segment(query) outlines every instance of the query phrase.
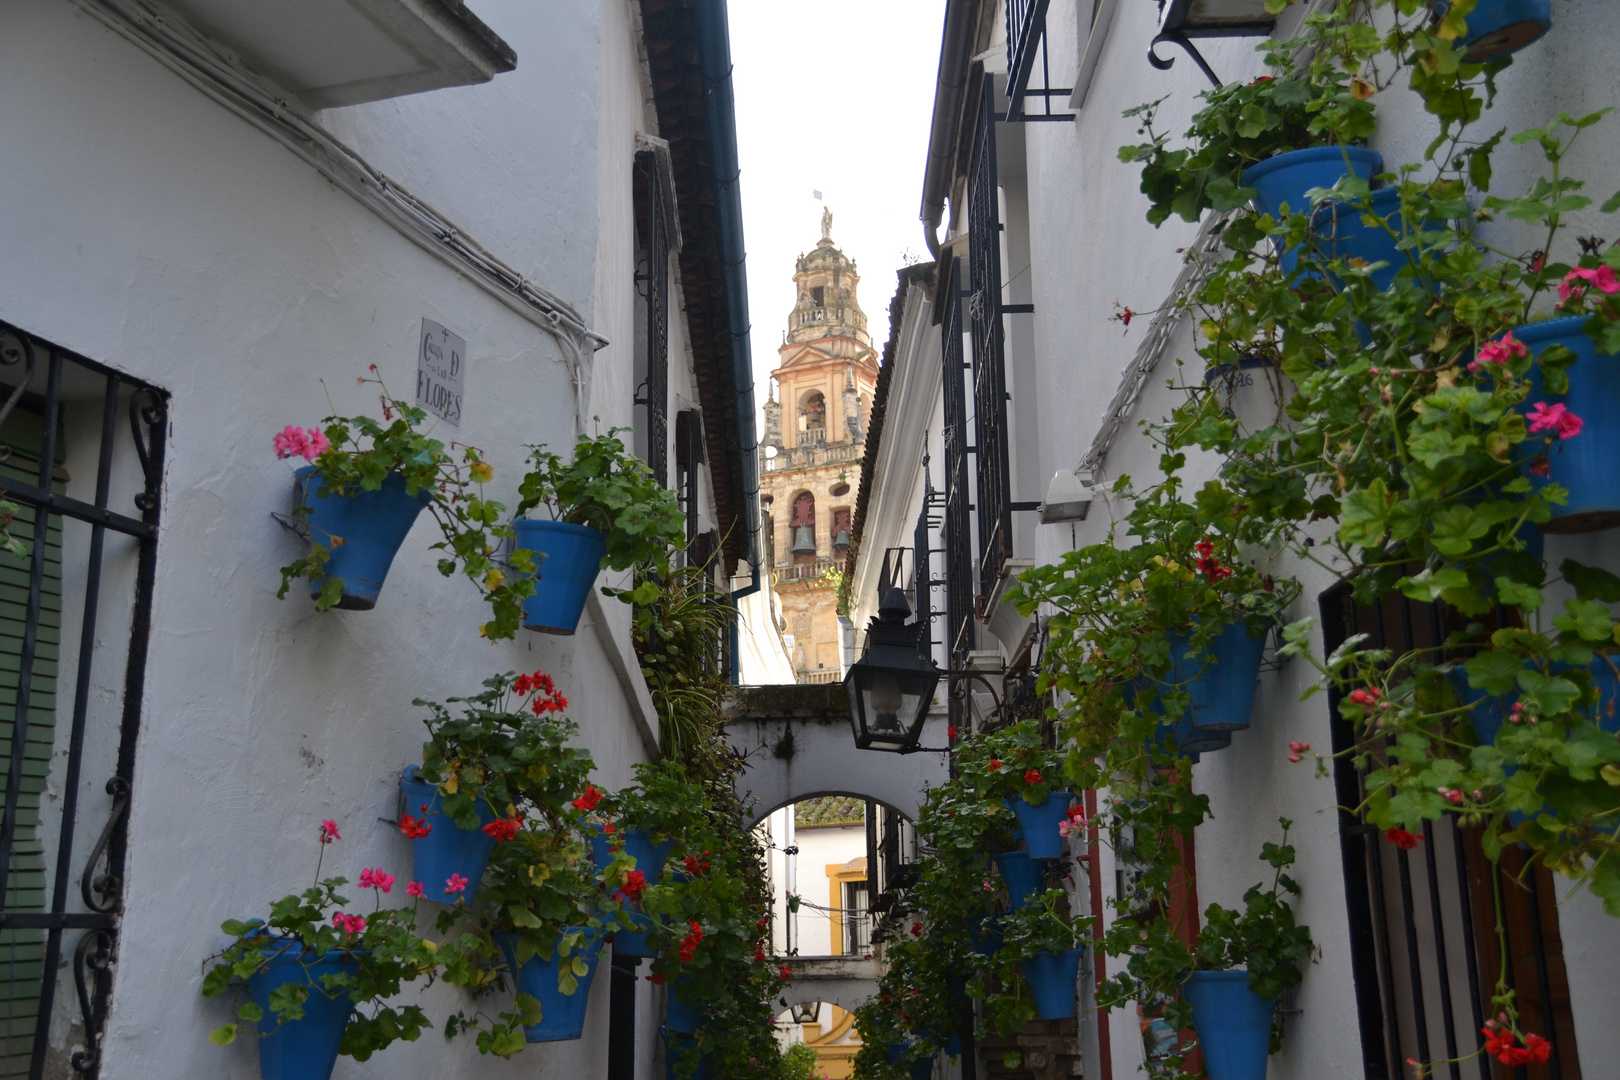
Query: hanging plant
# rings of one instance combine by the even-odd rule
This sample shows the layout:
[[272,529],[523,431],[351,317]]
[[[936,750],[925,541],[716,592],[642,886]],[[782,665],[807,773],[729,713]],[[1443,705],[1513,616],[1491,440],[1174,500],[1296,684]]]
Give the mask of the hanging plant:
[[364,1061],[399,1038],[411,1042],[432,1025],[419,1005],[393,1005],[406,983],[433,979],[439,969],[437,945],[418,931],[421,884],[402,883],[399,890],[413,900],[409,907],[383,909],[382,896],[393,892],[398,877],[376,867],[359,872],[359,886],[372,891],[371,911],[357,911],[344,892],[348,879],[319,877],[327,846],[342,839],[336,821],[321,822],[315,885],[299,894],[290,894],[273,903],[267,918],[224,921],[222,931],[234,940],[216,955],[202,982],[203,996],[232,998],[234,1019],[211,1032],[210,1042],[228,1046],[248,1029],[257,1033],[263,1076],[328,1076],[340,1053]]
[[357,381],[379,387],[383,418],[328,416],[320,429],[290,426],[273,438],[278,458],[301,457],[312,464],[299,471],[300,501],[293,514],[297,528],[310,540],[310,553],[281,568],[282,584],[277,596],[284,599],[295,580],[309,579],[317,610],[345,607],[365,609],[372,607],[393,559],[421,508],[428,509],[443,537],[431,547],[446,554],[437,561],[440,573],[448,577],[459,572],[473,582],[490,604],[495,618],[481,627],[481,635],[495,639],[514,637],[522,602],[533,590],[523,575],[534,570],[526,554],[517,552],[508,568],[494,558],[502,542],[514,535],[504,521],[504,506],[483,495],[495,472],[480,450],[433,439],[426,411],[390,395],[372,364],[371,375]]

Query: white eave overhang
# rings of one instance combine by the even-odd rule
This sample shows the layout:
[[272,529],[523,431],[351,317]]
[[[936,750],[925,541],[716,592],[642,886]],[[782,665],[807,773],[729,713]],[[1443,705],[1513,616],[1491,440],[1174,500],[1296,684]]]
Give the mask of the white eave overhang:
[[481,83],[516,66],[513,49],[468,10],[461,0],[166,0],[169,6],[201,33],[234,53],[241,64],[286,90],[311,110],[356,104],[454,86]]

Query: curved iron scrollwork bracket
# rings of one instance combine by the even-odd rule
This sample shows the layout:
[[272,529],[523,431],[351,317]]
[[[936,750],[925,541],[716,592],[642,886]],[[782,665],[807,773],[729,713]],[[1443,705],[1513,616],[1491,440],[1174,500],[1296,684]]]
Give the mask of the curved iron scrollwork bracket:
[[[37,353],[29,336],[4,324],[0,324],[0,366],[11,367],[26,361],[22,375],[17,384],[0,408],[0,427],[4,424],[14,410],[32,379],[37,365]],[[0,463],[10,458],[12,451],[9,446],[0,446]],[[17,348],[9,345],[7,340],[17,342]]]
[[167,419],[166,402],[162,395],[147,387],[140,387],[135,390],[130,399],[130,421],[133,439],[144,477],[144,490],[134,497],[135,505],[145,513],[157,508],[161,480],[160,467],[152,452],[153,439],[152,434],[153,429],[160,431]]
[[84,1047],[73,1052],[70,1063],[74,1071],[81,1074],[91,1074],[100,1067],[100,1038],[109,997],[114,940],[110,930],[98,928],[86,931],[75,949],[73,967],[77,993],[84,1022]]
[[1160,32],[1151,43],[1148,53],[1149,63],[1158,70],[1170,70],[1175,62],[1174,57],[1162,58],[1155,52],[1161,43],[1175,44],[1184,49],[1217,90],[1223,85],[1199,51],[1184,33],[1174,30],[1166,30]]
[[130,783],[122,777],[114,776],[106,783],[106,789],[114,801],[106,823],[96,843],[91,850],[81,877],[81,898],[91,911],[104,914],[114,912],[121,892],[121,880],[109,869],[100,875],[95,874],[95,867],[107,853],[113,835],[127,814],[130,806]]

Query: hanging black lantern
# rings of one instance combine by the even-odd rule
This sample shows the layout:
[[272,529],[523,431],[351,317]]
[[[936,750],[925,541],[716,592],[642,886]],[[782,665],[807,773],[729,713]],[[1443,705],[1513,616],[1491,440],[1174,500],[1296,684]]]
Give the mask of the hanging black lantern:
[[905,753],[916,750],[941,672],[924,653],[922,627],[904,624],[911,611],[900,589],[890,588],[878,613],[868,625],[865,653],[849,670],[844,681],[849,706],[856,747]]

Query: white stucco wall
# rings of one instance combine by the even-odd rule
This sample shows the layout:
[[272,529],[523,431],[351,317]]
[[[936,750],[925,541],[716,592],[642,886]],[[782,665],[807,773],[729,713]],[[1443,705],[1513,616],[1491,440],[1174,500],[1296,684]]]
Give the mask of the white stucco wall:
[[[492,494],[512,504],[526,442],[571,443],[575,392],[554,338],[393,229],[302,161],[63,0],[0,11],[0,252],[0,319],[172,391],[157,577],[116,980],[103,1075],[110,1080],[157,1076],[241,1080],[257,1075],[252,1041],[221,1050],[205,1040],[227,1011],[198,994],[201,960],[222,945],[221,919],[252,916],[311,880],[319,819],[338,820],[345,839],[327,852],[326,874],[379,865],[408,877],[407,841],[379,819],[393,817],[399,769],[418,756],[424,732],[411,698],[466,694],[495,671],[544,669],[556,677],[606,786],[621,787],[648,752],[623,675],[628,614],[614,601],[593,605],[573,638],[520,632],[516,641],[491,645],[476,633],[488,610],[467,581],[440,577],[425,515],[399,553],[375,611],[316,613],[300,589],[277,601],[278,567],[299,555],[302,544],[270,518],[291,507],[291,467],[272,458],[270,436],[287,424],[313,425],[326,414],[375,412],[375,395],[354,382],[374,362],[396,395],[411,395],[418,326],[427,315],[468,340],[465,423],[452,437],[483,447],[497,470]],[[322,118],[386,173],[438,207],[494,253],[567,300],[615,344],[597,354],[592,408],[607,424],[631,422],[629,158],[646,121],[627,0],[545,7],[490,0],[478,12],[519,53],[519,69],[490,83],[331,112]],[[390,1076],[402,1067],[437,1076],[602,1075],[606,1060],[608,974],[602,964],[583,1041],[534,1046],[510,1063],[480,1057],[470,1042],[430,1034],[359,1064],[344,1058],[339,1077]],[[104,600],[104,647],[119,658],[96,666],[94,690],[116,716],[127,610]],[[103,734],[84,775],[85,820],[105,812],[109,758]],[[69,427],[73,494],[94,483],[92,430]],[[442,984],[422,997],[437,1020],[468,1001]],[[641,991],[641,1062],[652,1070],[653,1002]],[[677,378],[691,386],[679,307],[672,302]],[[130,569],[114,545],[109,597]],[[64,970],[58,1000],[73,1017],[71,973]]]

